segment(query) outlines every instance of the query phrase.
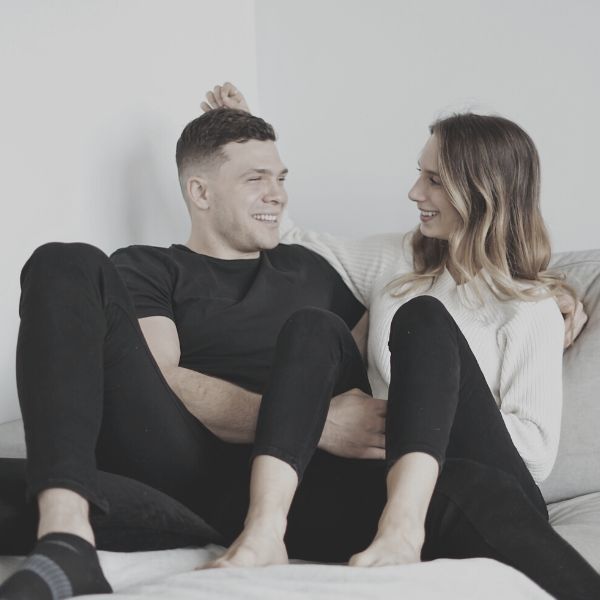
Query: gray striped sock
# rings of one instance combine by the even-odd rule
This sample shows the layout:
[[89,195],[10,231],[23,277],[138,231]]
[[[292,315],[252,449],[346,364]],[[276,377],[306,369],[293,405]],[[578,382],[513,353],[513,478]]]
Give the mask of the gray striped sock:
[[111,587],[103,575],[96,551],[92,544],[76,535],[65,533],[50,533],[38,540],[32,552],[9,578],[0,585],[0,600],[56,600],[89,594],[111,593]]
[[19,568],[23,571],[29,570],[39,576],[48,586],[52,595],[52,600],[60,600],[74,596],[72,586],[68,578],[64,572],[56,562],[46,556],[39,554],[31,554]]

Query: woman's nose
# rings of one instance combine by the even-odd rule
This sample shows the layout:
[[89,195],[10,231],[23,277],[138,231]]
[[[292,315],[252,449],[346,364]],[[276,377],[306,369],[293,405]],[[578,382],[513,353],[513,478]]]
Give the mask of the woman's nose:
[[411,201],[416,202],[420,202],[424,200],[424,197],[422,189],[420,185],[420,181],[418,179],[409,191],[408,196]]

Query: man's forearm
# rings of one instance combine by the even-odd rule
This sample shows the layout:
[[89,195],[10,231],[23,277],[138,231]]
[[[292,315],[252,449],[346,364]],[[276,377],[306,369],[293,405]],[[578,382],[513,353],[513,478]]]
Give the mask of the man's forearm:
[[213,433],[222,440],[231,443],[253,443],[255,435],[256,422],[261,400],[261,396],[223,380],[205,375],[192,370],[180,367],[169,367],[162,370],[164,376],[172,390],[180,399],[189,411]]
[[[180,367],[168,367],[161,370],[172,390],[179,397],[190,413],[220,439],[229,443],[254,443],[257,418],[262,397],[223,380]],[[318,446],[322,449],[336,455],[352,458],[384,458],[384,440],[383,436],[385,407],[385,401],[374,399],[357,390],[351,390],[333,399]]]

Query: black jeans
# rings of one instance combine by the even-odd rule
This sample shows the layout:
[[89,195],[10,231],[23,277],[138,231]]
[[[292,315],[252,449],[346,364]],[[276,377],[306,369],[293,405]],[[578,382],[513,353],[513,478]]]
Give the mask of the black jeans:
[[[391,374],[386,421],[386,461],[344,461],[348,466],[335,468],[351,480],[345,502],[352,504],[352,529],[373,534],[385,500],[384,482],[387,471],[401,455],[416,451],[428,453],[438,460],[441,470],[426,519],[426,538],[422,553],[422,559],[481,557],[493,558],[517,568],[558,598],[593,598],[600,592],[600,576],[548,525],[545,501],[510,437],[493,396],[466,339],[444,306],[433,297],[423,296],[411,300],[397,310],[390,331]],[[323,462],[316,447],[322,432],[332,396],[356,387],[371,393],[363,362],[346,324],[338,316],[320,309],[308,308],[293,315],[281,330],[270,382],[262,400],[253,455],[268,454],[287,462],[297,471],[300,480],[299,493],[310,484],[313,456]],[[301,499],[293,504],[287,538],[294,539],[297,510],[304,505]],[[347,542],[346,550],[356,548],[356,539]],[[363,537],[360,546],[371,542]]]
[[[252,446],[223,443],[191,415],[165,382],[143,338],[129,294],[110,260],[99,249],[83,244],[48,244],[36,250],[22,271],[21,323],[17,351],[17,381],[28,447],[27,480],[29,499],[48,487],[63,487],[77,491],[101,511],[121,510],[128,500],[126,491],[119,497],[118,476],[125,476],[169,495],[216,527],[229,542],[241,531],[248,503],[249,469]],[[521,475],[470,459],[453,459],[448,454],[427,516],[427,535],[423,558],[489,556],[515,566],[560,598],[591,598],[599,588],[594,570],[548,526],[543,505],[534,485],[519,482]],[[291,557],[341,563],[371,542],[385,499],[385,464],[381,461],[343,459],[317,450],[308,464],[290,511],[286,540]],[[311,328],[299,362],[305,380],[321,380],[317,356],[323,343],[347,336],[336,320],[334,336]],[[320,421],[332,393],[345,387],[368,386],[362,369],[345,373],[346,382],[338,383],[339,343],[334,342],[329,365],[335,370],[330,391],[322,395]],[[278,360],[273,367],[273,378],[265,399],[270,404],[281,370],[287,366]],[[278,342],[280,346],[298,339],[297,334],[285,335],[292,327],[286,326]],[[257,447],[266,440],[260,432]],[[106,473],[118,475],[107,480]]]

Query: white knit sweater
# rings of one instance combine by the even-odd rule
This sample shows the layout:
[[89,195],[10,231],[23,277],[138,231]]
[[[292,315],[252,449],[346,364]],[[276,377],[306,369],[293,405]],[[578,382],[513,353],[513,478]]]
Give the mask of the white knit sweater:
[[476,358],[498,405],[512,439],[536,482],[544,480],[550,474],[558,449],[562,403],[562,362],[564,322],[557,305],[553,299],[548,298],[537,301],[499,301],[485,285],[479,285],[485,303],[479,304],[473,288],[476,282],[458,285],[447,271],[427,290],[397,299],[384,288],[394,277],[412,271],[412,258],[410,248],[410,234],[382,234],[359,240],[345,240],[326,234],[304,231],[284,221],[282,243],[303,245],[319,253],[333,265],[359,300],[368,308],[370,315],[368,346],[368,371],[374,397],[387,399],[390,376],[390,357],[388,343],[391,321],[397,309],[412,297],[425,294],[435,297],[442,302],[459,326]]

